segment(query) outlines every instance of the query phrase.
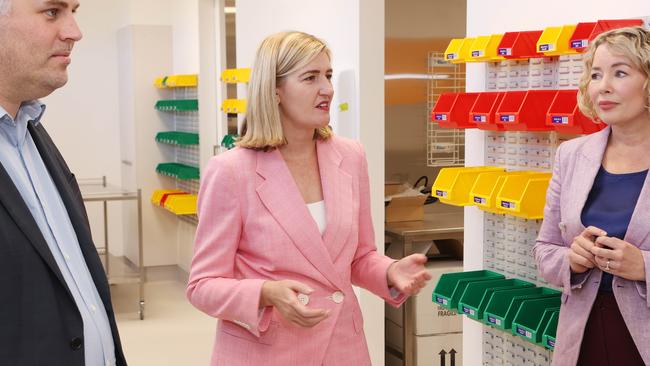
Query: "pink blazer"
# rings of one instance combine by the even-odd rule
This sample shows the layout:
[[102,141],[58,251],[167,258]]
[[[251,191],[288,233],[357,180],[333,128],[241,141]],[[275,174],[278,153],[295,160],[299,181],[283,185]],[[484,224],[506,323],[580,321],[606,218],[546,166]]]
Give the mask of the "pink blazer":
[[[386,272],[393,260],[376,252],[370,209],[369,184],[366,159],[362,146],[357,142],[335,136],[317,143],[317,154],[326,209],[327,227],[322,237],[279,151],[262,152],[244,148],[236,148],[213,158],[203,172],[198,205],[199,222],[195,242],[195,249],[187,292],[188,299],[197,308],[209,315],[220,319],[211,364],[231,366],[244,365],[292,366],[350,365],[359,366],[370,365],[359,304],[352,288],[353,284],[366,288],[397,307],[404,301],[403,295],[392,299],[387,283]],[[271,307],[258,311],[261,287],[264,280],[290,279],[302,282],[314,290],[309,299],[309,307],[330,309],[329,317],[313,328],[302,328],[288,323]]]
[[[575,365],[578,359],[585,326],[593,303],[597,294],[602,273],[600,269],[594,268],[584,274],[571,275],[566,253],[574,238],[585,229],[581,222],[581,213],[600,166],[611,129],[609,127],[596,133],[565,142],[557,149],[552,178],[547,192],[543,223],[534,248],[534,253],[540,273],[549,283],[563,288],[561,309],[557,331],[557,340],[552,364],[556,366],[565,365]],[[633,339],[645,363],[650,365],[650,300],[647,295],[646,284],[650,278],[650,181],[646,178],[624,240],[641,248],[645,262],[646,281],[632,281],[617,277],[613,279],[613,291],[623,317]]]

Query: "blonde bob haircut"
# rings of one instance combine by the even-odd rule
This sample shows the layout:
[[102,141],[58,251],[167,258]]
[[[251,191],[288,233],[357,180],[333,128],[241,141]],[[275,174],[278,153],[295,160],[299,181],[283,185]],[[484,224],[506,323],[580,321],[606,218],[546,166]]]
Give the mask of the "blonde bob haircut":
[[[276,95],[276,87],[281,84],[285,77],[306,65],[324,51],[331,60],[331,52],[323,41],[309,34],[295,31],[275,33],[264,39],[257,50],[248,86],[247,101],[247,111],[242,131],[242,136],[236,146],[267,151],[287,144],[283,132]],[[331,137],[332,133],[330,126],[315,129],[314,138],[323,140]]]
[[594,55],[597,48],[602,45],[607,45],[612,52],[619,54],[628,58],[633,65],[645,75],[646,79],[644,84],[644,88],[646,95],[646,108],[650,113],[650,85],[648,81],[650,78],[650,33],[640,27],[628,27],[608,31],[601,34],[591,43],[584,57],[584,70],[579,83],[578,104],[581,112],[592,119],[599,120],[592,102],[589,97],[588,88],[591,81],[592,70]]

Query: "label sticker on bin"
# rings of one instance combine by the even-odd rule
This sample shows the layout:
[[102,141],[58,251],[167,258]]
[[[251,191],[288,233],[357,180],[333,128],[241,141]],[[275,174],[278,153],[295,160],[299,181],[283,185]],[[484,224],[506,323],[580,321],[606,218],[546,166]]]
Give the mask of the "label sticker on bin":
[[515,115],[501,115],[500,117],[500,121],[505,122],[514,122],[515,120]]
[[588,46],[588,39],[584,39],[582,40],[573,40],[571,43],[571,48],[584,48]]
[[442,197],[446,197],[447,195],[447,191],[437,190],[436,191],[436,196]]
[[555,340],[549,338],[547,341],[547,345],[554,348],[555,344]]
[[496,318],[493,316],[488,316],[488,322],[492,324],[495,324],[500,326],[502,324],[501,320]]
[[512,55],[512,49],[510,48],[499,48],[498,50],[498,54],[502,56],[506,56]]
[[552,116],[552,123],[557,124],[567,124],[569,123],[569,119],[568,116]]
[[448,60],[452,60],[456,58],[456,54],[452,53],[448,53],[450,54],[447,54],[447,58]]
[[501,201],[501,206],[504,208],[514,209],[516,206],[514,202],[505,201]]
[[476,313],[474,309],[469,308],[465,306],[463,306],[462,311],[463,309],[463,313],[468,314],[474,316],[476,315]]
[[474,196],[473,201],[478,204],[486,204],[486,199],[482,197],[476,196]]
[[435,114],[434,118],[436,119],[434,120],[441,121],[446,121],[447,119],[447,115],[445,114]]
[[483,52],[480,50],[474,50],[476,51],[472,51],[471,55],[473,56],[471,57],[479,57],[483,56]]
[[539,47],[539,52],[545,52],[553,50],[554,47],[550,44],[541,44]]
[[435,301],[436,299],[436,302],[441,304],[446,305],[448,304],[448,300],[439,296],[436,296]]
[[474,114],[473,117],[473,121],[476,122],[481,122],[485,123],[487,120],[485,115]]
[[532,338],[532,333],[529,331],[523,328],[518,326],[516,329],[517,333],[523,336],[528,338]]

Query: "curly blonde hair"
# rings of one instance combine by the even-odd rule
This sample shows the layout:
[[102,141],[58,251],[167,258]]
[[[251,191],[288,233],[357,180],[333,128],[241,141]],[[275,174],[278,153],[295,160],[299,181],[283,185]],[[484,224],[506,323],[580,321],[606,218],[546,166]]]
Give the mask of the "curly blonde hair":
[[578,100],[578,104],[580,109],[583,114],[593,119],[598,118],[592,102],[588,94],[588,88],[591,81],[591,77],[594,55],[598,47],[605,44],[614,52],[627,57],[635,67],[645,75],[646,79],[644,86],[646,93],[646,108],[650,113],[650,85],[648,81],[650,80],[650,32],[647,31],[640,27],[628,27],[608,31],[601,34],[590,44],[587,51],[584,56],[584,70],[579,83]]
[[[268,151],[287,144],[283,133],[278,105],[276,101],[276,87],[290,74],[306,65],[323,52],[331,59],[331,52],[323,41],[310,34],[294,31],[277,33],[267,37],[258,47],[248,86],[247,105],[247,111],[242,133],[242,138],[237,142],[237,146]],[[332,132],[330,126],[315,129],[314,138],[323,139],[331,138]]]

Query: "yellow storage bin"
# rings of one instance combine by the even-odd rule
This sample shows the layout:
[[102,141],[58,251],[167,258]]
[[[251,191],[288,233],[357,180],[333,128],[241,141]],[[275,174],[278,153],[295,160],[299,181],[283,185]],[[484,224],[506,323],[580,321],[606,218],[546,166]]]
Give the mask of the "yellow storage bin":
[[175,214],[180,215],[188,215],[197,213],[197,195],[189,194],[183,194],[177,195],[169,196],[164,205],[165,208]]
[[515,175],[507,176],[497,196],[497,203],[498,207],[508,214],[519,217],[529,219],[542,219],[545,202],[546,193],[552,173],[530,172],[527,174]]
[[440,202],[458,206],[465,206],[473,204],[470,199],[470,192],[478,175],[482,173],[504,171],[504,168],[494,167],[481,167],[466,167],[444,168],[440,170],[432,188],[432,195],[439,198]]
[[566,54],[573,54],[578,52],[574,49],[570,48],[570,39],[574,32],[577,25],[573,24],[574,25],[567,25],[555,27],[549,27],[545,29],[536,44],[536,51],[542,53],[546,56],[556,56]]
[[154,81],[154,85],[159,88],[165,88],[188,87],[196,87],[198,84],[198,74],[185,74],[183,75],[176,75],[166,76],[158,78]]
[[155,191],[152,193],[151,202],[156,205],[161,205],[163,198],[168,196],[171,194],[176,194],[185,193],[181,190],[177,189],[161,189],[157,190],[153,190]]
[[456,63],[461,63],[469,61],[474,61],[469,59],[470,53],[470,49],[475,38],[465,38],[461,39],[452,39],[450,43],[444,53],[445,60],[449,62]]
[[506,213],[497,204],[497,196],[507,177],[513,175],[529,174],[529,172],[518,171],[512,172],[498,171],[496,172],[489,172],[479,174],[471,190],[470,189],[469,203],[475,205],[480,209],[488,212],[502,214]]
[[474,61],[497,61],[505,59],[504,57],[498,55],[498,46],[502,39],[504,34],[495,34],[488,36],[480,36],[476,38],[470,47],[469,54],[469,60]]
[[246,113],[247,103],[245,99],[227,99],[222,102],[221,110],[226,113]]
[[251,68],[239,68],[237,69],[228,69],[223,71],[221,75],[221,81],[227,83],[248,83],[250,78]]

